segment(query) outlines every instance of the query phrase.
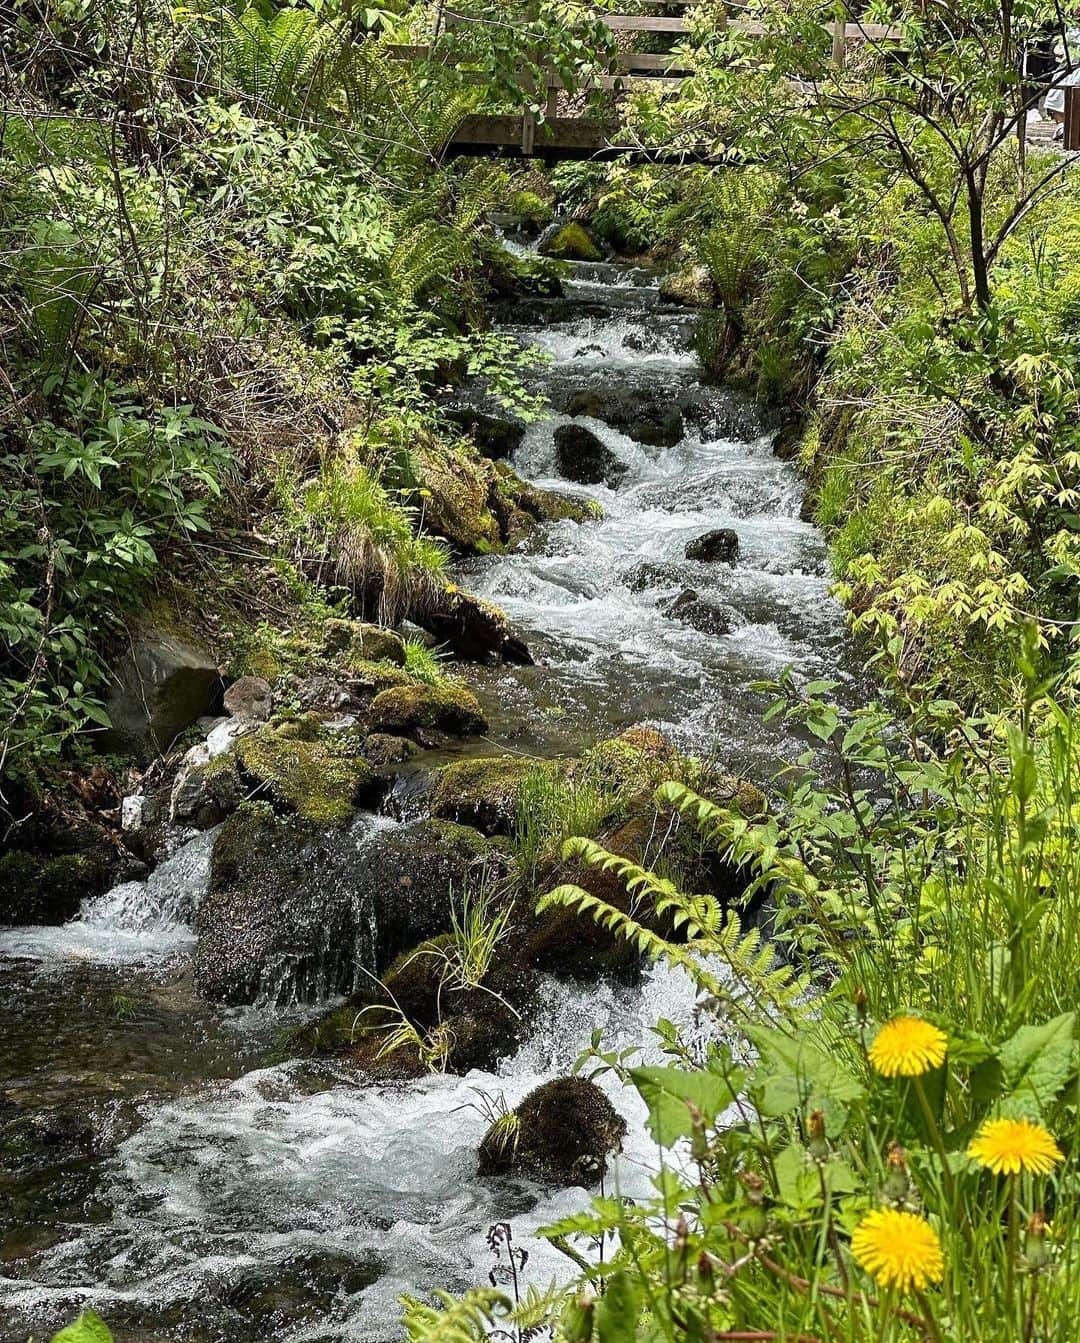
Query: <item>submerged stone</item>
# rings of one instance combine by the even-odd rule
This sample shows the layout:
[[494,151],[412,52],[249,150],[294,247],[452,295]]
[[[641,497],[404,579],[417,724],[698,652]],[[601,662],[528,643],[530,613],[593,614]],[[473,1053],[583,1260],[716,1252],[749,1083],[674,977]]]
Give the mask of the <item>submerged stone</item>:
[[712,530],[693,540],[687,544],[685,551],[686,559],[708,563],[724,561],[733,563],[739,552],[739,536],[733,529],[724,527]]

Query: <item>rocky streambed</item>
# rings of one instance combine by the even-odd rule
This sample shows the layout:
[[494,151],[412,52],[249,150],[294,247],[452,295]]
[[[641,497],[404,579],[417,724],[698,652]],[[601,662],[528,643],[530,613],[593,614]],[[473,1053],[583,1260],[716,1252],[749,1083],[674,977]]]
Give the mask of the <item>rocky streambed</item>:
[[[502,606],[532,662],[493,625],[506,659],[432,687],[407,669],[393,633],[346,622],[327,630],[325,678],[344,691],[337,709],[327,709],[327,684],[308,685],[286,720],[266,722],[262,686],[233,687],[231,709],[160,798],[132,799],[124,809],[131,832],[159,862],[149,876],[117,885],[62,926],[0,931],[0,1343],[26,1343],[92,1304],[121,1339],[219,1343],[397,1338],[398,1294],[484,1282],[492,1262],[489,1226],[509,1221],[538,1286],[570,1265],[530,1232],[577,1207],[606,1166],[607,1187],[630,1197],[645,1190],[657,1162],[637,1097],[604,1078],[600,1100],[549,1089],[556,1125],[509,1163],[484,1139],[492,1121],[568,1071],[597,1028],[612,1047],[644,1045],[660,1015],[699,1031],[691,987],[670,970],[645,970],[608,938],[570,916],[533,914],[534,892],[571,878],[617,901],[617,882],[559,864],[544,847],[546,814],[560,809],[633,858],[673,863],[696,888],[737,895],[739,876],[680,832],[650,801],[653,784],[675,774],[750,811],[762,803],[753,785],[802,745],[763,725],[751,682],[782,670],[851,679],[850,650],[828,588],[823,543],[801,515],[802,485],[748,405],[698,378],[691,313],[663,303],[655,276],[625,267],[577,264],[562,296],[518,308],[511,329],[549,356],[538,376],[553,415],[526,427],[502,426],[477,405],[460,412],[490,450],[568,507],[514,550],[463,564],[461,586]],[[467,896],[504,926],[481,984],[452,961]],[[573,1151],[560,1136],[571,1121],[589,1140]]]

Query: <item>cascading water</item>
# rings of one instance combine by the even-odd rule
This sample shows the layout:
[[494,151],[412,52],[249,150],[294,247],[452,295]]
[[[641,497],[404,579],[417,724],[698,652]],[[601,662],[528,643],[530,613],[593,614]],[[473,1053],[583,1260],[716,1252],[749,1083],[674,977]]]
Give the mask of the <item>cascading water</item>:
[[[119,1340],[175,1339],[185,1343],[336,1343],[399,1337],[397,1295],[483,1283],[492,1262],[484,1240],[489,1223],[508,1219],[531,1252],[528,1280],[543,1285],[570,1265],[530,1231],[581,1206],[583,1191],[548,1192],[522,1181],[480,1181],[474,1157],[491,1102],[514,1105],[538,1083],[568,1070],[597,1027],[611,1047],[648,1046],[649,1026],[662,1016],[702,1031],[689,982],[659,967],[636,988],[543,983],[537,1020],[527,1043],[495,1072],[372,1086],[343,1068],[300,1061],[256,1067],[283,1018],[279,1009],[228,1011],[200,1003],[190,990],[191,918],[205,889],[212,834],[186,845],[146,882],[118,886],[63,929],[19,929],[0,935],[0,1002],[7,1046],[0,1061],[0,1135],[23,1156],[16,1176],[0,1172],[0,1343],[26,1343],[91,1304],[112,1323]],[[535,749],[556,751],[645,720],[659,723],[696,748],[761,778],[794,744],[764,730],[750,682],[792,664],[803,673],[845,677],[846,645],[839,613],[828,597],[823,543],[800,515],[800,482],[727,396],[700,386],[686,313],[665,311],[646,271],[578,266],[568,294],[517,332],[551,357],[540,378],[557,414],[530,428],[513,464],[520,473],[549,487],[590,494],[604,509],[601,522],[557,525],[522,552],[475,562],[466,582],[503,605],[527,635],[542,666],[484,673],[496,737]],[[672,447],[647,446],[595,413],[567,412],[575,396],[592,391],[677,405],[685,423]],[[608,1075],[600,1080],[630,1128],[608,1184],[629,1197],[645,1193],[658,1162],[639,1099]],[[624,469],[617,488],[571,486],[557,472],[554,431],[571,422],[591,430]],[[704,634],[661,608],[687,586],[731,610],[728,633]],[[741,552],[735,566],[688,562],[685,544],[717,526],[736,530]],[[8,1138],[32,1106],[22,1145]],[[398,812],[413,815],[413,798],[402,793]],[[267,997],[288,999],[281,983]]]

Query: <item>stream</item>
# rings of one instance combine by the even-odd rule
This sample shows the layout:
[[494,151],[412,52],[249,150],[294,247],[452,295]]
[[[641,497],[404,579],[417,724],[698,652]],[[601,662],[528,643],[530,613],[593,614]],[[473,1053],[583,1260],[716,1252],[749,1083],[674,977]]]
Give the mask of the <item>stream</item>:
[[[506,1220],[530,1254],[524,1281],[541,1287],[573,1266],[531,1232],[583,1205],[583,1190],[549,1191],[521,1180],[480,1181],[474,1154],[493,1102],[514,1105],[543,1080],[568,1071],[597,1028],[610,1048],[643,1044],[645,1059],[661,1060],[648,1029],[661,1015],[703,1034],[689,983],[670,969],[653,969],[636,988],[544,982],[535,1033],[494,1072],[371,1086],[340,1065],[302,1061],[264,1063],[280,1029],[312,1009],[219,1008],[198,1000],[190,985],[191,917],[208,879],[212,831],[186,844],[148,880],[117,886],[64,927],[0,930],[0,1152],[0,1343],[41,1339],[90,1305],[109,1321],[119,1343],[337,1343],[400,1338],[398,1296],[484,1284],[494,1261],[485,1239],[490,1224]],[[517,750],[564,753],[643,721],[661,726],[678,742],[763,782],[804,745],[760,719],[766,701],[749,687],[790,665],[803,677],[828,675],[854,686],[857,658],[831,598],[823,540],[800,516],[802,488],[795,468],[772,455],[771,437],[730,394],[700,383],[687,311],[663,307],[655,275],[625,267],[576,265],[564,299],[527,305],[510,330],[549,356],[536,375],[556,413],[531,425],[511,464],[526,479],[597,501],[602,520],[552,525],[520,551],[463,565],[462,584],[502,605],[537,655],[535,667],[482,669],[473,679],[491,715],[493,740]],[[594,415],[566,413],[582,391],[681,408],[685,420],[673,446],[649,446]],[[599,1080],[630,1127],[607,1188],[629,1198],[646,1195],[658,1163],[639,1099],[607,1075]],[[621,464],[617,485],[574,486],[558,470],[554,432],[571,421],[592,431]],[[661,609],[687,587],[725,606],[730,626],[725,634],[703,633]],[[735,565],[688,561],[686,543],[719,526],[736,530],[740,548]]]

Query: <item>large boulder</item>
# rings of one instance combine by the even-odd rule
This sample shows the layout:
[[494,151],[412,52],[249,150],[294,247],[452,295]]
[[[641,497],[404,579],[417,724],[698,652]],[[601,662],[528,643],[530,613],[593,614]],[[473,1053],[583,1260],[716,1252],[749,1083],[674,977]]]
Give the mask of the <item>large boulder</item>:
[[658,447],[672,447],[682,439],[684,432],[683,413],[677,401],[673,400],[669,389],[626,385],[621,387],[616,384],[605,388],[589,388],[576,391],[566,404],[566,413],[597,419],[619,430],[639,442]]
[[726,562],[733,563],[739,553],[739,536],[732,528],[719,528],[710,531],[690,541],[685,548],[686,559],[705,563]]
[[567,424],[557,428],[553,434],[559,472],[567,479],[580,484],[604,484],[614,489],[627,473],[628,467],[597,435],[583,425]]
[[201,717],[212,714],[221,701],[222,679],[213,655],[195,643],[163,631],[148,629],[136,638],[129,653],[116,670],[115,682],[106,704],[112,727],[101,738],[109,749],[132,754],[143,763],[168,750],[177,737]]
[[474,694],[464,686],[452,683],[433,685],[417,683],[382,691],[376,695],[368,709],[368,723],[372,732],[411,737],[423,736],[431,730],[457,736],[468,736],[486,733],[488,726],[482,707]]
[[382,786],[374,770],[361,753],[361,743],[351,734],[325,732],[317,722],[300,719],[279,725],[267,725],[240,739],[235,751],[242,777],[250,783],[252,796],[270,801],[276,810],[294,813],[306,820],[324,826],[343,825],[361,802],[376,800]]
[[[362,842],[349,842],[338,829],[326,830],[298,817],[279,817],[266,806],[247,804],[227,819],[217,837],[212,857],[209,890],[196,915],[195,986],[203,998],[222,1003],[309,1001],[354,989],[364,970],[375,971],[374,908],[370,885],[364,880],[366,864]],[[366,817],[356,824],[370,826]]]
[[560,260],[572,260],[592,262],[602,261],[603,255],[602,250],[583,225],[574,221],[561,224],[557,222],[549,226],[540,237],[536,248],[540,255]]
[[417,621],[441,642],[446,644],[462,659],[479,662],[494,661],[530,666],[533,660],[526,643],[512,630],[506,615],[496,606],[450,585],[441,593],[432,607],[416,616]]
[[578,1185],[591,1188],[605,1175],[609,1156],[619,1151],[628,1126],[596,1084],[578,1076],[552,1079],[531,1092],[512,1113],[511,1121],[496,1121],[484,1137],[479,1150],[479,1170],[482,1175],[522,1174],[553,1185]]

